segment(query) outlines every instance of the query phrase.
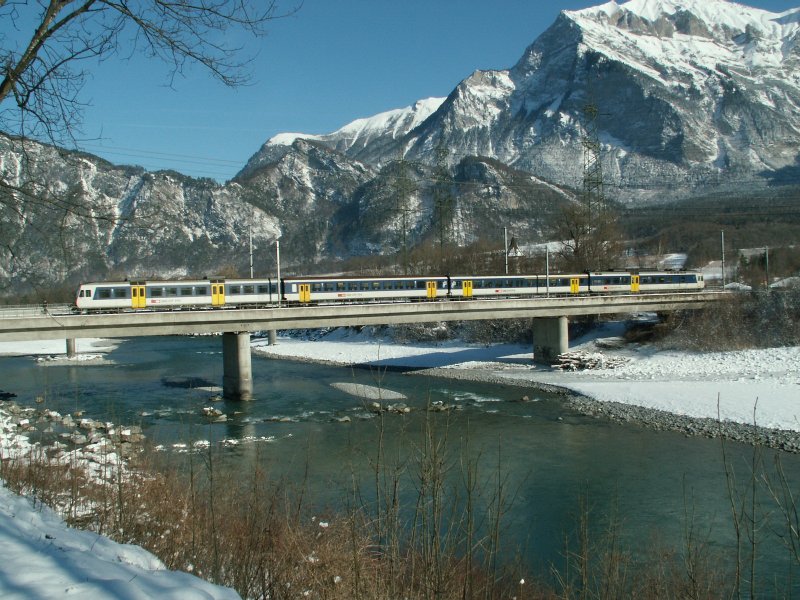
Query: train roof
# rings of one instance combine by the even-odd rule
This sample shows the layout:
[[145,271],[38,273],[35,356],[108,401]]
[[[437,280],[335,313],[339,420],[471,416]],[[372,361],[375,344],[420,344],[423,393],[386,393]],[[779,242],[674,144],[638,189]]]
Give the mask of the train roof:
[[132,279],[134,280],[112,281],[107,281],[87,282],[80,284],[80,287],[91,286],[105,286],[109,287],[122,286],[128,286],[132,284],[139,285],[175,285],[179,286],[184,285],[207,285],[212,281],[208,279],[178,280],[144,280]]
[[445,280],[448,276],[438,275],[433,275],[429,276],[421,275],[373,276],[343,275],[341,276],[298,276],[284,277],[284,281],[330,281],[353,280],[363,281],[368,280]]

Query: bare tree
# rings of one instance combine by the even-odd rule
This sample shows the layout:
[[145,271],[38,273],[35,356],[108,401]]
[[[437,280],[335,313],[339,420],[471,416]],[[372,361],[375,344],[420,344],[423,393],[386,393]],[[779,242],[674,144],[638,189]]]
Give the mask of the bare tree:
[[182,72],[190,64],[198,64],[226,85],[237,86],[248,80],[246,68],[251,59],[242,55],[243,48],[228,42],[242,32],[255,36],[263,35],[268,21],[294,12],[296,8],[280,13],[276,0],[42,0],[15,1],[0,0],[0,19],[7,33],[0,35],[0,127],[8,133],[59,142],[70,139],[79,123],[82,106],[79,94],[88,73],[83,67],[89,59],[102,60],[115,56],[126,57],[138,52],[161,60],[168,65],[171,78]]
[[555,221],[553,229],[553,237],[563,241],[563,247],[560,253],[562,269],[575,272],[609,269],[617,267],[619,262],[622,236],[611,208],[595,212],[587,203],[575,202],[565,206]]

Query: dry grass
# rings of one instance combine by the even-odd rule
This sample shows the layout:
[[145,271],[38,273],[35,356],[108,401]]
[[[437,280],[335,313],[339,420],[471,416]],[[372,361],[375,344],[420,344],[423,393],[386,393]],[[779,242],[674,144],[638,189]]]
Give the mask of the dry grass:
[[[236,589],[242,597],[275,600],[294,598],[345,599],[488,599],[666,598],[722,598],[726,585],[711,565],[704,547],[689,538],[683,550],[653,550],[653,556],[633,558],[618,545],[619,527],[613,520],[600,539],[590,539],[588,502],[579,507],[575,533],[564,549],[564,564],[553,568],[549,577],[534,580],[517,565],[502,540],[502,517],[513,499],[513,490],[498,467],[492,490],[477,490],[474,463],[448,455],[442,440],[447,431],[436,432],[431,426],[413,461],[411,474],[417,494],[414,507],[399,506],[398,475],[381,460],[376,460],[376,500],[366,501],[355,493],[347,510],[328,515],[314,515],[301,489],[293,492],[258,469],[246,477],[221,468],[217,449],[186,455],[183,463],[174,467],[157,466],[144,452],[123,472],[110,466],[101,478],[90,478],[79,464],[56,466],[45,451],[25,459],[0,461],[0,474],[10,489],[35,496],[41,502],[56,507],[70,523],[100,532],[118,541],[140,545],[157,555],[169,568],[190,571],[203,578]],[[445,483],[449,469],[462,468],[463,491],[457,502]],[[470,494],[492,494],[489,513],[476,516]]]

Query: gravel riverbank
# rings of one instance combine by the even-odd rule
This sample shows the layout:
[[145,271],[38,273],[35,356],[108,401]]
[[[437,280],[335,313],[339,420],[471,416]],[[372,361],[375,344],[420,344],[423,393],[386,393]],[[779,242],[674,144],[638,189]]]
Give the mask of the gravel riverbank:
[[537,381],[529,375],[525,379],[505,377],[497,372],[478,369],[434,368],[423,370],[416,370],[410,373],[439,377],[515,386],[564,395],[566,406],[584,415],[607,419],[613,422],[633,424],[659,431],[676,431],[686,435],[713,438],[721,437],[728,440],[754,445],[760,445],[788,452],[800,453],[800,431],[767,427],[707,417],[693,417],[668,411],[605,400],[601,401],[552,383]]

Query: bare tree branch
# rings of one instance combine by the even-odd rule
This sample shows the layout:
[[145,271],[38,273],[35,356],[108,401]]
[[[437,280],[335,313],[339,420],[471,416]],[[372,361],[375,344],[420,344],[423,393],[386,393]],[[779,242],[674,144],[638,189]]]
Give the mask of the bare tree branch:
[[0,36],[0,128],[13,135],[38,138],[57,144],[74,140],[83,107],[78,97],[87,75],[79,65],[89,59],[101,60],[140,52],[166,63],[172,78],[181,73],[191,64],[199,65],[225,85],[238,86],[249,82],[247,67],[253,58],[244,54],[244,47],[229,40],[242,39],[235,34],[244,33],[251,37],[264,36],[268,22],[297,12],[299,4],[281,13],[276,0],[46,0],[40,2],[10,3],[0,0],[0,21],[11,24],[18,34],[31,21],[37,25],[28,40],[19,35]]

